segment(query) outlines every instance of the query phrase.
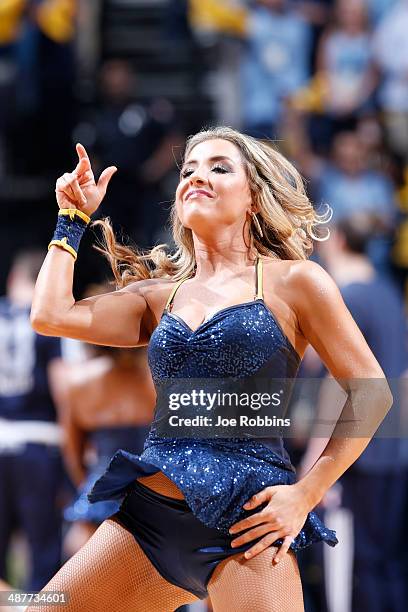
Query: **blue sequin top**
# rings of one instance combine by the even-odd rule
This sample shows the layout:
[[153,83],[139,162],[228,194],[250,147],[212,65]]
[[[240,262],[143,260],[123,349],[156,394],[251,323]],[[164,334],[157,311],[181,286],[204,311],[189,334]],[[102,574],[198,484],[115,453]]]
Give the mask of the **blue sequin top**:
[[[89,496],[91,502],[124,497],[127,489],[136,478],[161,471],[177,485],[195,516],[205,524],[226,533],[231,525],[247,515],[242,506],[253,495],[267,486],[282,484],[292,484],[295,480],[295,472],[281,439],[274,438],[250,439],[237,438],[223,439],[170,438],[157,435],[156,422],[153,421],[143,452],[139,457],[121,450],[114,455],[106,472],[95,484]],[[179,378],[242,378],[266,371],[273,373],[274,378],[296,378],[301,359],[263,300],[262,289],[262,261],[258,258],[256,269],[256,298],[252,301],[230,306],[217,312],[193,331],[178,315],[171,313],[171,307],[178,284],[174,288],[158,325],[152,334],[148,349],[148,357],[154,383],[157,387],[163,380]],[[321,539],[332,545],[338,543],[334,533],[325,527],[312,511],[291,546],[295,551]]]

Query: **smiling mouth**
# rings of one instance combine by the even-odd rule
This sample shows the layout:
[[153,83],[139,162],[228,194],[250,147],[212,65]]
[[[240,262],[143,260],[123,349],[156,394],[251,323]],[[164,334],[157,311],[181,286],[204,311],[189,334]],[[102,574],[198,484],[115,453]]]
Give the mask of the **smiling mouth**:
[[193,197],[200,196],[204,196],[210,198],[214,197],[213,196],[207,192],[201,190],[197,190],[192,192],[191,191],[188,195],[187,193],[186,201]]

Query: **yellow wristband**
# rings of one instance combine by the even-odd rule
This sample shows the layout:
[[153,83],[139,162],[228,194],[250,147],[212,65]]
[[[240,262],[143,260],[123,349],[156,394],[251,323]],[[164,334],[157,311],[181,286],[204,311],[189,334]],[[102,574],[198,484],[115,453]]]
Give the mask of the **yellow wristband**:
[[65,208],[61,208],[63,209],[60,209],[58,214],[61,215],[68,215],[72,221],[73,219],[74,221],[75,216],[77,216],[81,218],[86,224],[90,224],[91,218],[87,215],[81,211],[77,209]]
[[77,252],[68,244],[67,243],[67,238],[65,237],[60,240],[53,240],[49,243],[48,248],[49,251],[50,247],[54,245],[59,247],[65,250],[71,254],[74,258],[75,261],[77,258]]

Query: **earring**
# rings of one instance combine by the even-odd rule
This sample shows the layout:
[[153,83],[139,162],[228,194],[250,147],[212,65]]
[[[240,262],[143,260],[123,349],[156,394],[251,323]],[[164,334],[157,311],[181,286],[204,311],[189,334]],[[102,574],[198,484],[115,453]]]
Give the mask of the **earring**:
[[252,220],[260,237],[263,238],[263,233],[258,219],[256,215],[252,210],[251,212]]

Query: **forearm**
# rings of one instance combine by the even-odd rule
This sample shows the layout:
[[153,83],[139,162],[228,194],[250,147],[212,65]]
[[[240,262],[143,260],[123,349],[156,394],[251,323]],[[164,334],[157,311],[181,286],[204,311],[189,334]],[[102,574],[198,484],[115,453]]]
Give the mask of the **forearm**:
[[326,493],[330,488],[354,462],[361,454],[369,443],[370,439],[365,438],[359,439],[355,438],[339,439],[331,438],[322,454],[310,470],[296,485],[302,492],[308,501],[308,506],[312,509],[319,504]]
[[53,245],[48,252],[41,269],[36,283],[33,301],[31,311],[31,321],[35,330],[40,333],[57,333],[61,322],[75,302],[73,294],[73,288],[74,266],[75,261],[71,254],[64,250]]
[[362,453],[369,443],[372,437],[391,406],[393,399],[387,381],[383,379],[360,381],[349,393],[340,417],[325,448],[311,469],[300,479],[296,485],[305,496],[311,509],[317,505],[328,490],[356,460]]

